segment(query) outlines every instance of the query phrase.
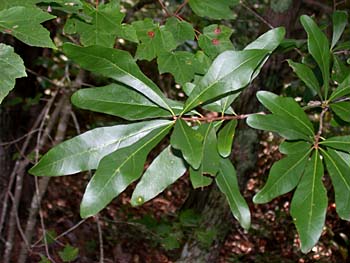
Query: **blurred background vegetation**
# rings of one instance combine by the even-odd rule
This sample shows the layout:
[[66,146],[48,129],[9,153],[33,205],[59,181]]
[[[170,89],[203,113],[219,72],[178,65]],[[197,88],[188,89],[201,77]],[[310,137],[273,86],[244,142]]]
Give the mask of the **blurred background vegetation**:
[[[141,207],[133,208],[129,203],[132,185],[97,217],[82,220],[79,216],[79,204],[91,173],[70,176],[38,181],[26,173],[38,156],[37,149],[42,154],[59,142],[95,127],[124,122],[104,115],[77,109],[71,106],[69,98],[73,91],[81,87],[104,85],[108,80],[81,70],[67,59],[60,51],[30,47],[6,34],[0,34],[0,42],[12,45],[25,62],[28,77],[17,80],[16,86],[0,107],[0,194],[1,205],[0,254],[6,253],[5,244],[11,234],[15,244],[10,255],[10,262],[18,262],[22,258],[27,262],[49,262],[45,253],[49,252],[51,262],[167,262],[350,262],[350,223],[339,219],[335,211],[333,195],[329,196],[330,200],[325,228],[319,243],[309,254],[303,255],[298,248],[298,239],[289,212],[290,193],[264,205],[254,205],[251,201],[254,194],[265,182],[272,163],[282,157],[277,146],[280,139],[274,135],[255,131],[240,123],[232,158],[237,168],[241,189],[252,211],[252,227],[248,232],[244,231],[232,217],[224,198],[215,187],[193,190],[186,175],[159,196]],[[287,38],[303,40],[306,36],[299,22],[299,16],[303,14],[312,15],[327,31],[333,9],[350,10],[350,1],[278,0],[243,0],[232,9],[235,19],[218,21],[200,18],[192,13],[188,6],[183,7],[181,14],[200,32],[208,25],[218,22],[234,30],[230,38],[234,48],[239,50],[268,29],[268,25],[286,27]],[[242,113],[254,112],[259,107],[255,97],[256,90],[269,90],[276,93],[299,97],[306,103],[312,98],[307,89],[295,76],[285,61],[286,57],[298,60],[305,50],[287,49],[275,54],[267,63],[260,75],[233,105],[236,111]],[[170,11],[174,11],[184,2],[180,0],[121,0],[121,6],[126,15],[124,21],[128,23],[148,17],[162,23],[166,16],[161,3]],[[170,74],[159,74],[156,61],[137,61],[140,67],[170,98],[183,99],[184,93]],[[43,24],[49,30],[56,44],[78,40],[64,32],[64,24],[69,14],[53,9],[58,18]],[[136,44],[117,38],[115,45],[136,54]],[[346,132],[350,131],[349,127],[335,119],[329,129],[329,134],[342,129]],[[16,195],[14,177],[21,178],[23,184],[20,193]],[[182,46],[184,50],[195,51],[198,43],[191,41]],[[348,52],[339,55],[343,66],[349,68]],[[24,242],[22,236],[27,236],[28,223],[33,223],[28,245]],[[38,189],[43,197],[39,206],[33,196]],[[18,213],[12,213],[11,205],[18,202]],[[350,34],[348,26],[342,39],[349,39]],[[37,132],[47,135],[38,142]],[[42,118],[46,118],[44,131],[42,124]]]

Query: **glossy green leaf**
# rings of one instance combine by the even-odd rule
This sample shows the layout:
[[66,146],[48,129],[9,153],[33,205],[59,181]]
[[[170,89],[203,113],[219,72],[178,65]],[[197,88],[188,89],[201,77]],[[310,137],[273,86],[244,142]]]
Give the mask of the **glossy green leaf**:
[[327,140],[322,141],[318,144],[323,145],[342,151],[349,152],[350,152],[350,135],[346,135],[348,136],[338,136],[325,139]]
[[326,36],[319,28],[312,18],[306,15],[302,15],[300,19],[302,24],[308,35],[308,49],[310,53],[317,63],[322,73],[323,79],[326,89],[325,88],[326,97],[327,99],[327,94],[328,90],[327,89],[329,80],[330,68],[330,55],[329,44],[328,40]]
[[289,192],[294,189],[297,185],[303,173],[311,151],[310,148],[304,151],[289,155],[281,160],[275,162],[271,168],[267,181],[263,188],[254,196],[253,201],[255,203],[266,203],[279,196]]
[[189,0],[189,4],[192,10],[199,16],[204,17],[208,17],[214,19],[232,19],[234,18],[234,14],[230,8],[238,4],[240,2],[237,0],[218,0],[214,1],[210,0]]
[[185,160],[195,169],[199,168],[201,164],[203,156],[202,157],[203,147],[203,141],[204,137],[199,130],[195,130],[189,126],[184,120],[178,119],[176,122],[171,138],[171,145],[176,149],[181,151]]
[[0,31],[10,34],[17,38],[23,42],[31,46],[47,47],[55,49],[56,48],[49,35],[51,33],[40,24],[41,23],[56,17],[42,11],[38,8],[25,7],[21,6],[17,6],[11,8],[0,11]]
[[193,40],[195,36],[195,34],[193,26],[189,23],[185,21],[181,21],[175,17],[171,17],[167,19],[165,26],[165,27],[167,31],[171,32],[177,44],[178,45],[179,45],[189,40]]
[[313,147],[312,146],[310,143],[303,141],[285,141],[279,145],[279,151],[283,154],[290,155],[305,152],[309,149]]
[[170,112],[163,109],[149,100],[141,94],[134,90],[125,86],[116,84],[112,84],[102,87],[81,89],[74,93],[71,99],[73,104],[78,107],[84,109],[109,114],[123,118],[127,120],[136,120],[160,117],[171,117]]
[[165,52],[160,54],[157,59],[159,72],[162,74],[165,73],[171,73],[174,77],[176,82],[183,85],[187,82],[191,81],[194,77],[195,73],[195,68],[193,64],[195,63],[195,57],[192,53],[185,51],[176,51],[174,52]]
[[304,82],[307,87],[314,91],[322,98],[321,90],[320,85],[315,75],[312,70],[307,66],[303,64],[294,62],[291,60],[287,60],[290,66],[300,79]]
[[86,69],[113,79],[118,81],[136,90],[144,95],[155,103],[173,113],[173,112],[167,102],[165,97],[156,85],[144,75],[128,52],[121,50],[114,49],[97,46],[84,47],[80,47],[72,44],[66,43],[63,47],[64,52],[72,59]]
[[0,3],[0,10],[5,9],[6,9],[17,6],[30,7],[35,7],[35,4],[41,1],[41,0],[6,0],[1,0]]
[[184,112],[186,112],[207,101],[218,97],[226,93],[237,91],[248,85],[255,70],[263,59],[268,55],[269,51],[265,50],[246,50],[244,51],[226,51],[219,55],[214,61],[206,75],[201,80],[198,85],[194,88],[186,102]]
[[85,191],[82,202],[81,201],[80,213],[83,218],[95,215],[105,207],[109,203],[122,192],[133,182],[141,176],[147,156],[152,149],[160,142],[169,131],[172,125],[172,124],[155,130],[150,133],[135,143],[127,147],[117,150],[103,158],[100,162],[96,171],[96,172],[90,181]]
[[271,52],[275,50],[280,44],[283,40],[285,35],[285,30],[283,27],[279,27],[270,30],[260,36],[245,47],[244,50],[257,49],[263,49],[268,50]]
[[233,140],[237,124],[237,120],[231,120],[219,131],[218,136],[218,151],[221,156],[225,158],[229,156],[231,153]]
[[228,27],[223,25],[213,24],[203,29],[203,34],[199,35],[198,44],[199,46],[209,57],[214,58],[219,54],[225,51],[234,49],[233,45],[230,39],[231,35],[232,35],[233,31],[232,29]]
[[199,128],[199,132],[203,135],[203,147],[200,153],[201,155],[202,163],[197,171],[190,166],[190,179],[193,187],[196,188],[208,186],[212,182],[212,178],[209,176],[214,176],[217,174],[219,167],[220,157],[217,150],[217,140],[215,130],[215,122],[206,124],[202,124]]
[[115,2],[111,2],[107,4],[100,4],[97,9],[89,4],[85,4],[85,14],[93,19],[87,23],[78,17],[77,18],[73,18],[76,25],[76,31],[80,36],[80,41],[84,46],[97,45],[113,48],[117,34],[122,30],[121,23],[124,17],[124,14],[120,12],[120,6]]
[[342,102],[340,102],[334,103],[330,105],[331,109],[333,110],[335,114],[343,120],[347,122],[350,122],[350,102],[346,101]]
[[316,149],[311,159],[306,166],[305,172],[293,196],[291,204],[291,209],[290,211],[299,234],[301,245],[301,249],[303,253],[309,252],[316,244],[322,232],[325,221],[326,211],[328,204],[327,193],[322,181],[323,173],[324,171],[322,161],[318,152]]
[[337,151],[331,149],[327,149],[327,151],[322,151],[322,155],[324,156],[327,167],[327,169],[332,180],[332,183],[334,187],[335,193],[336,210],[338,214],[342,219],[350,221],[350,177],[349,175],[350,163],[346,163],[341,157]]
[[342,34],[346,26],[348,18],[347,12],[343,11],[336,11],[332,13],[333,27],[333,31],[331,49],[336,45]]
[[40,176],[54,176],[71,174],[92,169],[96,169],[101,159],[105,156],[119,149],[129,146],[150,133],[154,130],[168,125],[172,123],[172,121],[160,120],[155,120],[123,125],[118,125],[109,127],[97,128],[84,133],[60,144],[48,151],[34,167],[29,170],[29,173]]
[[308,136],[314,136],[314,130],[312,124],[303,110],[293,98],[281,97],[277,95],[267,91],[258,91],[257,96],[258,100],[269,110],[275,115],[282,117],[288,120],[300,132]]
[[16,79],[27,76],[25,70],[24,66],[23,61],[20,56],[15,53],[13,47],[0,43],[0,69],[1,67],[0,76],[0,104],[9,92],[14,88]]
[[155,197],[182,176],[186,172],[187,168],[182,158],[178,156],[176,152],[169,145],[155,158],[146,171],[137,185],[133,193],[131,200],[131,204],[134,206],[140,205],[150,200]]
[[230,207],[232,213],[236,219],[240,222],[241,226],[245,229],[249,229],[251,221],[249,208],[245,200],[241,194],[239,188],[237,180],[237,176],[234,167],[229,159],[222,159],[220,163],[220,167],[219,172],[215,180],[220,190],[226,197]]
[[342,97],[350,94],[350,72],[346,77],[343,82],[340,83],[338,87],[334,90],[329,98],[330,101],[332,101]]
[[301,132],[298,126],[294,123],[284,117],[272,114],[268,115],[253,114],[248,117],[246,122],[251,128],[258,129],[268,131],[276,132],[281,136],[289,140],[307,140],[311,141],[312,137],[304,134],[304,132]]
[[136,55],[134,56],[138,59],[150,61],[159,55],[164,52],[168,52],[173,50],[176,48],[177,44],[171,32],[167,30],[165,26],[160,26],[157,24],[155,24],[151,19],[147,18],[142,21],[136,21],[132,23],[132,24],[136,31],[137,36],[140,42],[137,48]]

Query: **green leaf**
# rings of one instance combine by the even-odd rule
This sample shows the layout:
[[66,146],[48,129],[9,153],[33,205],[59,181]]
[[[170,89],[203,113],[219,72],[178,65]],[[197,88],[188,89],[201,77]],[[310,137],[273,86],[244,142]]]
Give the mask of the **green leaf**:
[[189,0],[189,4],[194,13],[195,13],[199,16],[204,17],[208,17],[214,19],[232,19],[234,18],[234,14],[230,7],[232,7],[238,4],[240,2],[237,0],[218,0],[214,1],[210,0]]
[[26,77],[25,67],[24,66],[23,61],[20,56],[15,53],[13,47],[0,43],[0,69],[1,67],[0,76],[0,104],[3,100],[14,87],[15,85],[15,81],[17,78]]
[[167,30],[165,26],[160,27],[159,24],[154,24],[152,20],[148,18],[144,19],[146,20],[140,21],[136,21],[132,23],[132,24],[136,31],[137,36],[141,44],[138,45],[135,57],[142,60],[142,59],[150,61],[162,53],[171,51],[176,48],[177,44],[174,38],[172,33]]
[[182,158],[178,156],[176,152],[169,146],[156,157],[146,171],[137,185],[133,193],[131,200],[131,204],[134,206],[140,205],[150,200],[155,197],[178,179],[185,173],[187,168]]
[[76,31],[80,36],[80,41],[84,46],[97,45],[113,48],[117,34],[122,30],[121,23],[124,17],[124,14],[120,12],[120,6],[115,2],[111,2],[107,4],[100,4],[97,9],[89,4],[85,4],[85,14],[93,19],[88,22],[86,22],[79,18],[73,18],[76,25]]
[[195,169],[199,168],[201,164],[203,156],[202,157],[203,147],[203,137],[199,130],[195,130],[189,126],[184,120],[178,119],[176,122],[171,138],[171,145],[176,149],[181,151],[185,160]]
[[281,97],[277,95],[267,91],[258,91],[257,96],[258,100],[269,110],[275,115],[288,119],[291,124],[295,126],[295,127],[299,132],[303,133],[308,136],[314,136],[314,130],[312,124],[302,109],[298,104],[293,98],[289,98]]
[[302,15],[300,19],[302,24],[308,35],[308,49],[310,53],[317,63],[321,70],[325,87],[325,96],[327,99],[328,95],[329,76],[330,72],[330,56],[329,43],[327,38],[325,34],[319,29],[317,25],[312,18],[306,15]]
[[338,83],[342,83],[350,73],[350,68],[347,66],[345,64],[337,55],[333,54],[333,61],[332,76],[332,80],[333,80]]
[[333,110],[335,114],[343,120],[347,122],[350,122],[350,102],[344,101],[346,102],[340,102],[334,103],[330,105],[331,109]]
[[301,243],[301,249],[303,253],[309,252],[317,242],[321,234],[325,222],[326,210],[328,205],[327,194],[326,190],[322,182],[323,172],[323,165],[318,150],[316,150],[311,159],[306,166],[305,172],[294,194],[291,204],[291,214],[293,218],[299,234]]
[[350,72],[346,77],[343,82],[341,82],[337,88],[337,89],[334,90],[329,98],[329,101],[332,101],[342,97],[350,94]]
[[0,10],[5,9],[6,9],[17,6],[30,7],[34,8],[36,3],[41,2],[41,0],[6,0],[1,0],[0,3]]
[[159,120],[155,120],[123,125],[118,125],[109,127],[97,128],[79,135],[58,145],[47,152],[36,165],[29,170],[30,173],[39,176],[54,176],[71,174],[92,169],[96,169],[101,159],[105,156],[117,150],[131,145],[154,130],[169,125],[173,121]]
[[307,140],[311,141],[312,139],[311,137],[307,136],[302,132],[301,132],[299,128],[295,123],[290,121],[289,119],[285,117],[272,114],[268,115],[253,114],[248,117],[246,122],[251,128],[257,129],[275,132],[281,136],[289,140]]
[[165,73],[171,73],[174,77],[176,82],[183,85],[187,82],[191,81],[194,77],[195,72],[195,68],[193,64],[195,63],[195,57],[192,53],[185,51],[176,51],[174,52],[165,52],[160,54],[157,59],[159,72],[162,74]]
[[209,57],[214,58],[219,54],[227,50],[233,50],[234,48],[230,38],[233,32],[232,28],[222,25],[214,24],[204,28],[203,32],[200,36],[198,42],[199,47],[206,53]]
[[305,152],[313,146],[309,143],[304,141],[285,141],[279,145],[279,151],[283,154],[291,155],[294,154]]
[[294,189],[297,185],[303,173],[311,151],[310,147],[305,151],[304,151],[289,155],[281,160],[275,162],[271,168],[268,179],[266,183],[262,189],[253,197],[253,202],[259,204],[266,203],[279,196],[289,192]]
[[322,154],[325,158],[325,160],[330,177],[331,177],[335,192],[335,196],[336,208],[338,214],[342,219],[350,221],[350,178],[349,173],[350,165],[344,161],[337,151],[331,149],[327,149],[327,151],[322,150]]
[[232,213],[236,219],[240,222],[241,226],[245,229],[249,229],[251,221],[249,208],[245,200],[242,196],[240,192],[237,180],[237,176],[234,167],[229,159],[221,159],[219,172],[215,180],[220,190],[226,197],[230,207]]
[[226,51],[219,55],[214,61],[206,75],[201,80],[198,85],[194,88],[186,102],[184,112],[186,112],[201,104],[209,100],[214,99],[227,93],[238,91],[248,85],[251,80],[251,77],[255,70],[268,53],[270,51],[264,50],[245,50],[243,51]]
[[279,27],[270,30],[260,36],[252,42],[245,47],[244,50],[257,49],[263,49],[268,50],[271,52],[273,51],[280,45],[284,38],[285,34],[285,30],[283,27]]
[[332,50],[340,38],[346,26],[348,17],[347,12],[343,11],[336,11],[332,14],[333,26],[333,32],[331,48]]
[[171,117],[170,112],[165,110],[152,102],[138,92],[125,86],[116,84],[112,84],[102,87],[81,89],[74,93],[71,99],[73,104],[78,107],[84,109],[104,113],[109,114],[123,118],[127,120],[136,120],[160,117]]
[[189,23],[185,21],[181,21],[178,19],[174,17],[169,17],[171,18],[168,18],[165,25],[165,29],[170,32],[171,32],[177,44],[178,45],[179,45],[189,40],[193,40],[195,36],[195,33],[192,25]]
[[58,253],[63,262],[69,262],[73,261],[77,258],[79,253],[79,249],[71,246],[69,244],[64,247],[63,251],[59,251]]
[[225,158],[229,156],[231,154],[233,138],[234,138],[235,131],[237,124],[237,120],[231,120],[219,131],[218,136],[218,151],[221,156]]
[[[190,179],[193,187],[196,188],[203,187],[207,186],[211,184],[212,180],[209,176],[215,176],[217,174],[219,167],[220,157],[217,150],[217,140],[215,130],[215,124],[216,123],[212,122],[207,124],[203,124],[199,127],[199,131],[203,137],[203,147],[201,151],[200,151],[202,163],[200,167],[196,170],[190,167]],[[208,176],[203,176],[207,174]]]
[[294,62],[291,60],[287,60],[289,64],[289,65],[301,80],[305,83],[307,87],[316,92],[320,97],[321,98],[323,98],[321,91],[320,85],[315,75],[311,69],[307,66],[303,64]]
[[171,124],[153,131],[135,143],[125,148],[119,149],[103,158],[100,162],[96,171],[96,172],[90,181],[85,191],[81,204],[80,211],[81,217],[85,218],[96,214],[104,208],[109,203],[122,192],[133,182],[141,176],[147,156],[152,149],[160,142],[169,131],[173,124]]
[[0,11],[0,31],[10,34],[17,38],[23,42],[31,46],[46,47],[56,49],[56,48],[49,35],[51,33],[40,24],[41,23],[56,17],[42,11],[38,8],[25,7],[21,6],[17,6],[4,10]]
[[166,98],[156,85],[148,78],[144,75],[128,52],[120,50],[96,46],[84,47],[80,47],[72,44],[66,43],[63,47],[64,52],[72,59],[86,69],[113,79],[125,84],[144,95],[155,103],[173,113],[172,110],[166,101]]
[[350,152],[350,135],[346,135],[348,136],[340,136],[332,137],[320,142],[319,144],[322,145],[324,145],[341,151]]

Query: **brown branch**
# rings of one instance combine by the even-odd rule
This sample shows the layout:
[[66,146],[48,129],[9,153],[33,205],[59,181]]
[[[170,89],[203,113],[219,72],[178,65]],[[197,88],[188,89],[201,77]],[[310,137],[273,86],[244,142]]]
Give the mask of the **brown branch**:
[[264,18],[259,14],[252,8],[243,0],[240,0],[240,4],[246,9],[250,12],[259,20],[269,27],[271,29],[273,29],[274,28],[272,24],[271,24]]
[[174,14],[174,15],[178,15],[181,10],[187,5],[189,0],[184,0],[184,1],[176,10]]
[[165,5],[162,0],[158,0],[158,2],[161,6],[163,10],[164,10],[168,17],[169,16],[173,16],[171,14]]
[[319,148],[319,143],[323,130],[324,122],[323,124],[324,120],[324,117],[326,113],[329,109],[329,107],[328,106],[324,106],[320,115],[319,129],[318,130],[317,134],[315,135],[314,148],[317,149]]

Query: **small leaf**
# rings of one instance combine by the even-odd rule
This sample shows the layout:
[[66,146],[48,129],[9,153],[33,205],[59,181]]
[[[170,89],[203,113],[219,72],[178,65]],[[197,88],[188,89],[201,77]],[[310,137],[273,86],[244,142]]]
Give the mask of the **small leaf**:
[[329,98],[330,101],[333,101],[337,99],[350,94],[350,72],[346,77],[342,83],[340,83],[338,87],[334,90]]
[[328,171],[332,180],[332,183],[334,187],[335,192],[336,210],[338,214],[342,219],[350,221],[350,178],[349,174],[350,164],[345,162],[336,150],[329,149],[328,148],[326,152],[322,150],[322,155],[324,156]]
[[285,35],[285,30],[283,27],[279,27],[270,30],[260,36],[252,42],[245,47],[244,50],[259,49],[263,49],[268,50],[271,52],[275,50],[280,44],[283,40]]
[[195,69],[194,65],[195,61],[195,56],[191,53],[187,51],[177,51],[173,52],[166,52],[159,54],[158,59],[157,58],[159,72],[162,74],[165,73],[171,73],[174,77],[176,82],[183,85],[187,82],[191,81],[194,77],[195,73]]
[[279,151],[283,154],[289,155],[305,152],[313,146],[309,143],[304,141],[285,141],[279,145]]
[[214,24],[203,29],[203,34],[201,34],[198,40],[198,45],[209,57],[214,58],[219,54],[227,50],[233,50],[234,48],[230,38],[233,32],[233,30],[227,26]]
[[174,17],[169,17],[166,22],[165,27],[167,31],[171,32],[178,46],[188,40],[193,40],[195,36],[195,33],[192,25],[189,23],[185,21],[181,21],[178,19]]
[[[173,183],[185,173],[187,169],[183,160],[181,157],[177,156],[173,149],[169,145],[156,157],[146,171],[137,185],[134,191],[130,202],[134,207],[148,201],[155,197],[160,193],[164,191],[167,187]],[[142,203],[138,202],[138,197],[142,197]]]
[[109,114],[123,118],[127,120],[136,120],[159,117],[171,117],[171,113],[165,110],[152,102],[138,92],[125,86],[116,84],[112,84],[102,87],[81,89],[74,93],[71,99],[73,104],[78,107],[84,109],[104,113]]
[[3,32],[8,33],[12,35],[23,42],[31,46],[46,47],[57,49],[49,36],[50,32],[41,25],[39,24],[41,23],[56,17],[42,11],[39,8],[31,7],[16,6],[11,8],[0,11],[0,30]]
[[312,124],[302,109],[298,104],[293,98],[289,98],[281,97],[270,92],[266,91],[259,91],[257,94],[258,100],[269,110],[275,115],[280,116],[289,120],[296,128],[299,132],[303,133],[308,136],[314,136],[314,130]]
[[335,45],[336,45],[342,34],[346,26],[348,17],[347,12],[343,11],[336,11],[332,13],[333,27],[333,32],[331,48],[332,50]]
[[[302,15],[300,19],[302,24],[308,35],[308,49],[310,53],[317,63],[322,73],[324,85],[328,88],[330,69],[330,55],[329,44],[328,40],[326,36],[319,28],[312,18],[306,15]],[[325,90],[326,95],[326,99],[328,94],[327,95],[328,90]]]
[[326,190],[322,183],[323,169],[323,165],[318,150],[316,150],[313,155],[310,161],[308,161],[304,174],[293,196],[291,204],[291,214],[298,231],[300,238],[302,252],[305,253],[309,252],[315,245],[321,235],[325,221],[326,211],[328,203]]
[[[215,124],[216,123],[212,122],[207,124],[203,124],[199,127],[199,131],[202,135],[203,139],[203,147],[201,153],[200,151],[202,163],[197,171],[190,166],[190,179],[193,187],[196,188],[208,186],[213,181],[209,176],[214,176],[217,174],[219,167],[220,157],[217,150],[217,140],[215,130]],[[207,174],[208,176],[203,176]]]
[[129,146],[156,129],[169,125],[173,121],[159,120],[155,120],[123,125],[118,125],[109,127],[97,128],[79,135],[56,146],[47,152],[34,167],[29,170],[30,173],[39,176],[54,176],[71,174],[92,169],[96,169],[101,159],[105,156],[121,148]]
[[319,143],[320,145],[324,145],[335,149],[337,150],[344,151],[349,153],[350,151],[350,135],[346,135],[348,136],[338,136],[329,138]]
[[218,136],[218,151],[222,157],[226,158],[227,157],[231,154],[233,138],[234,138],[235,131],[237,124],[237,120],[231,120],[219,131]]
[[85,191],[81,204],[80,211],[81,217],[85,218],[96,214],[100,211],[122,192],[133,182],[141,176],[147,156],[152,149],[160,142],[169,131],[172,125],[172,124],[153,131],[132,145],[118,150],[104,157],[100,162],[96,171],[96,172],[90,181]]
[[25,67],[24,66],[23,61],[20,56],[15,53],[13,47],[0,43],[0,69],[1,67],[0,76],[0,105],[3,100],[14,87],[15,85],[15,81],[17,78],[26,77]]
[[331,109],[333,110],[335,114],[343,120],[347,122],[350,122],[350,102],[344,101],[346,102],[340,102],[334,103],[330,105]]
[[239,186],[238,185],[236,172],[230,160],[228,159],[221,159],[219,172],[215,180],[220,190],[226,197],[230,207],[232,213],[236,219],[240,222],[241,226],[245,229],[249,229],[251,221],[249,208],[246,202],[242,196],[239,190]]
[[120,50],[98,46],[82,47],[67,43],[63,45],[63,49],[66,54],[84,68],[86,69],[118,81],[136,90],[157,104],[173,113],[172,110],[168,104],[164,95],[154,83],[144,75],[128,52]]
[[142,59],[150,61],[162,53],[171,51],[175,49],[177,45],[175,40],[171,32],[167,30],[165,26],[159,26],[158,24],[154,24],[152,20],[148,18],[144,19],[146,20],[140,21],[136,21],[132,23],[133,26],[136,30],[137,36],[141,43],[138,45],[135,57],[138,59]]
[[291,60],[287,60],[289,64],[289,65],[301,80],[305,83],[307,87],[314,91],[322,98],[321,90],[320,85],[315,75],[311,69],[307,66],[303,64],[294,62]]
[[332,80],[333,80],[338,83],[342,83],[350,73],[350,68],[347,66],[345,64],[337,55],[333,54],[333,61],[332,76]]
[[202,135],[199,131],[192,128],[184,121],[179,118],[176,122],[171,138],[171,145],[176,149],[180,150],[182,153],[184,158],[194,169],[198,169],[200,166],[202,161],[203,141],[204,137]]
[[255,203],[266,203],[279,196],[289,192],[294,189],[297,185],[303,173],[311,151],[310,147],[305,151],[289,155],[281,160],[275,162],[271,168],[268,179],[266,183],[262,189],[254,196],[253,201]]
[[214,19],[232,19],[234,18],[234,14],[231,9],[230,7],[232,7],[238,4],[240,2],[237,0],[218,0],[214,1],[210,0],[189,0],[189,4],[192,10],[199,16],[204,17],[208,17]]
[[79,249],[71,246],[69,244],[64,247],[63,251],[59,251],[58,253],[63,262],[69,262],[73,261],[77,258],[79,253]]

